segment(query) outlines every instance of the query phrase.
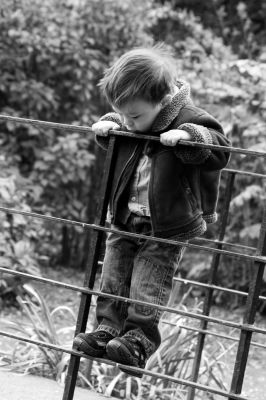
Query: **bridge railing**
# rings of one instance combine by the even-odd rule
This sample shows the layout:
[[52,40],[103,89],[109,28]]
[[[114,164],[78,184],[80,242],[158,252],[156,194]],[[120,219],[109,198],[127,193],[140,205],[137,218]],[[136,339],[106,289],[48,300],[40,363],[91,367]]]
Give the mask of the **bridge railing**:
[[[147,370],[141,371],[146,375],[161,379],[165,379],[188,388],[187,400],[194,400],[196,390],[212,393],[230,399],[249,400],[241,395],[250,345],[266,348],[266,345],[252,341],[253,332],[266,335],[266,329],[254,325],[256,312],[259,300],[266,300],[260,293],[266,259],[266,200],[264,203],[259,237],[257,247],[253,248],[239,244],[226,242],[225,235],[232,195],[236,176],[242,174],[256,178],[265,179],[266,175],[246,171],[231,169],[224,169],[222,174],[226,174],[226,182],[223,208],[220,218],[220,226],[217,240],[200,238],[185,243],[176,241],[119,231],[119,235],[147,238],[151,240],[167,243],[177,244],[196,250],[208,252],[212,257],[208,283],[204,283],[175,277],[174,280],[185,284],[203,287],[206,292],[202,313],[187,311],[173,307],[165,307],[114,295],[106,294],[94,289],[95,278],[100,259],[101,247],[105,232],[116,231],[104,225],[106,216],[114,163],[114,151],[116,140],[120,135],[137,138],[141,140],[160,140],[148,135],[141,135],[125,132],[111,131],[109,145],[106,157],[99,197],[98,211],[94,223],[88,223],[23,211],[0,205],[0,212],[20,214],[26,217],[43,219],[52,223],[76,225],[86,230],[90,229],[93,233],[82,287],[12,270],[0,265],[0,272],[7,273],[37,281],[56,287],[61,287],[81,294],[79,309],[76,323],[75,336],[79,333],[85,331],[91,307],[92,295],[112,298],[123,302],[141,304],[167,312],[198,320],[200,324],[198,328],[182,325],[183,329],[195,331],[198,333],[192,372],[190,379],[182,379]],[[199,372],[206,335],[211,335],[239,342],[238,345],[230,390],[226,391],[198,383]],[[248,261],[254,267],[248,293],[217,286],[217,273],[221,256],[235,258]],[[54,344],[31,339],[0,330],[0,335],[70,354],[70,358],[64,392],[62,400],[73,400],[78,371],[81,357],[92,358],[73,349],[68,349]],[[222,319],[210,316],[214,290],[246,297],[246,304],[242,323]],[[0,115],[0,121],[9,121],[21,124],[29,124],[42,128],[50,128],[83,133],[87,134],[92,132],[91,128],[87,127],[71,125]],[[180,145],[211,148],[215,150],[266,158],[266,153],[233,147],[225,147],[213,145],[208,145],[185,141],[180,141]],[[208,323],[231,327],[239,331],[239,338],[233,337],[208,330]],[[94,358],[97,362],[120,366],[109,360]],[[139,368],[127,366],[128,370],[139,371]]]

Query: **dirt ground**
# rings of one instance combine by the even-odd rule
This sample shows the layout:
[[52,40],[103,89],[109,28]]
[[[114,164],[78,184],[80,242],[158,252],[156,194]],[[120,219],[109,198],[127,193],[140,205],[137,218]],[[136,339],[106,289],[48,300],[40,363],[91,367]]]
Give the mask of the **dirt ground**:
[[[51,400],[60,400],[62,399],[64,387],[51,379],[30,375],[16,374],[4,371],[0,369],[0,386],[1,400]],[[76,388],[74,394],[74,400],[112,400],[112,398],[101,395],[89,390],[80,388]]]
[[[242,395],[244,395],[250,400],[265,400],[266,386],[266,348],[251,346],[250,353],[248,359],[243,387]],[[77,314],[80,296],[79,293],[61,288],[34,282],[34,286],[39,290],[44,297],[50,309],[53,309],[58,306],[63,304],[72,308],[75,314]],[[56,280],[82,286],[83,277],[83,273],[79,273],[71,270],[60,269],[56,270],[52,269],[48,269],[44,271],[43,276]],[[237,344],[235,344],[231,350],[226,353],[224,360],[225,381],[228,389],[229,390],[234,367]],[[241,317],[243,310],[229,311],[214,307],[214,315],[226,320],[241,321]],[[21,318],[21,313],[19,309],[15,308],[2,308],[0,311],[0,319],[5,318],[14,319]],[[12,339],[10,339],[0,336],[0,356],[5,351],[7,347],[12,346]],[[263,343],[265,346],[265,335],[259,334],[254,334],[252,341]],[[256,325],[266,329],[266,318],[258,315]],[[19,400],[20,397],[8,397],[2,400]],[[62,321],[59,317],[58,322],[60,324],[67,323],[62,315]],[[227,341],[225,346],[232,346],[232,341]],[[215,330],[224,329],[226,327],[217,327],[216,325]],[[222,333],[231,335],[231,332],[223,331]],[[0,380],[0,390],[2,384]],[[21,400],[27,399],[21,397]],[[236,331],[233,336],[236,336]]]

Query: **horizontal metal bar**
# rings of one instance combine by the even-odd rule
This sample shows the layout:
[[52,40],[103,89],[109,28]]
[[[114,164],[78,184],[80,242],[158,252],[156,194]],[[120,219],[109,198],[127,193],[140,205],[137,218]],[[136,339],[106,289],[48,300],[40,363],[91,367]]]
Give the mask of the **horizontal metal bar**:
[[[59,218],[31,212],[27,212],[6,207],[0,205],[0,211],[14,213],[23,215],[35,218],[45,219],[61,223],[81,226],[83,228],[88,228],[95,229],[97,225],[79,222],[80,221],[75,221]],[[237,244],[230,243],[221,241],[204,238],[195,238],[188,242],[190,243],[199,242],[204,242],[213,244],[217,245],[218,244],[222,244],[230,247],[234,247],[256,252],[256,248],[248,246]],[[109,228],[101,227],[108,232]],[[241,256],[241,253],[234,253],[236,254]],[[136,234],[131,234],[127,233],[130,235],[134,235]],[[156,240],[157,238],[153,238]]]
[[[182,325],[178,325],[178,327],[198,333],[202,333],[207,334],[211,336],[214,336],[234,341],[239,342],[239,339],[235,337],[227,335],[204,329],[197,328],[191,327],[184,325],[180,324]],[[266,348],[266,345],[264,345],[258,342],[251,342],[252,345],[256,347]],[[177,324],[163,319],[161,322],[168,325],[175,326],[176,328]]]
[[241,253],[234,252],[220,249],[207,247],[185,242],[174,240],[165,239],[141,234],[136,234],[124,231],[120,231],[103,226],[65,219],[51,216],[48,216],[32,212],[22,211],[16,209],[0,206],[0,211],[28,216],[30,217],[42,219],[60,223],[73,225],[82,227],[84,228],[116,233],[122,236],[131,237],[136,237],[155,241],[155,242],[171,244],[175,245],[179,245],[199,250],[202,250],[210,252],[248,260],[257,261],[262,263],[266,263],[266,257],[254,255],[248,255]]
[[[211,336],[215,336],[221,338],[231,340],[237,342],[239,342],[239,338],[223,334],[222,334],[208,330],[197,328],[191,327],[184,325],[179,325],[179,327],[190,331],[194,331],[194,332],[207,334]],[[258,347],[266,349],[266,345],[264,345],[258,342],[252,342],[252,340],[250,344],[254,346],[254,347]],[[166,323],[168,322],[163,320],[162,322]],[[175,325],[174,323],[173,325]]]
[[[189,284],[206,288],[211,289],[217,290],[225,292],[243,296],[248,296],[248,294],[249,293],[227,288],[224,288],[216,285],[199,282],[191,280],[189,280],[185,278],[174,277],[173,280],[176,281],[181,282],[185,284]],[[266,297],[262,296],[258,296],[260,300],[265,301],[266,299]]]
[[190,239],[189,242],[190,243],[196,243],[194,244],[201,243],[208,243],[216,245],[221,245],[229,247],[233,247],[238,248],[243,250],[247,250],[254,253],[258,250],[254,247],[248,246],[235,243],[232,243],[214,239],[209,239],[201,237],[197,237],[199,238]]
[[262,174],[246,171],[241,170],[237,169],[224,168],[222,171],[231,173],[240,174],[254,177],[261,178],[265,179],[266,178],[266,174]]
[[[8,116],[9,115],[0,115],[0,120],[13,122],[16,123],[29,124],[40,127],[57,129],[71,131],[75,131],[87,133],[92,131],[91,127],[86,127],[74,125],[64,124],[57,123],[24,118]],[[188,141],[180,140],[179,143],[180,144],[193,147],[208,148],[225,152],[237,153],[255,156],[260,156],[266,158],[266,152],[261,152],[244,149],[233,147],[228,147],[216,145],[206,144]],[[139,134],[126,131],[122,131],[110,130],[110,134],[121,136],[126,136],[132,138],[142,139],[147,140],[160,141],[160,138],[156,136]]]
[[22,124],[27,124],[42,128],[53,129],[55,129],[67,131],[76,131],[82,133],[91,133],[92,131],[91,127],[88,127],[70,124],[57,123],[53,122],[40,120],[25,118],[9,116],[10,115],[0,115],[0,120],[5,121],[7,121]]
[[154,372],[144,369],[129,366],[113,362],[113,361],[100,358],[93,358],[88,356],[84,353],[77,351],[68,349],[62,346],[56,345],[41,341],[31,339],[4,331],[0,331],[0,335],[25,342],[30,343],[42,347],[48,348],[53,350],[71,354],[75,356],[82,357],[96,361],[100,363],[105,363],[114,366],[122,367],[127,369],[130,371],[140,372],[146,375],[161,379],[166,379],[172,382],[186,386],[194,387],[199,390],[210,392],[228,398],[229,394],[231,398],[238,400],[248,400],[247,398],[240,395],[232,394],[228,392],[217,389],[204,385],[192,382],[188,380],[177,378],[159,373]]
[[69,284],[25,273],[18,271],[11,270],[0,266],[0,272],[6,273],[27,278],[33,280],[57,286],[87,294],[113,299],[123,302],[147,306],[148,307],[175,314],[185,316],[196,319],[209,321],[211,323],[215,323],[243,330],[266,334],[266,330],[255,326],[254,325],[237,323],[230,321],[219,319],[220,318],[211,317],[201,314],[185,311],[171,307],[167,307],[143,301],[131,299],[125,297],[114,295],[108,294],[100,291],[94,290],[87,288]]

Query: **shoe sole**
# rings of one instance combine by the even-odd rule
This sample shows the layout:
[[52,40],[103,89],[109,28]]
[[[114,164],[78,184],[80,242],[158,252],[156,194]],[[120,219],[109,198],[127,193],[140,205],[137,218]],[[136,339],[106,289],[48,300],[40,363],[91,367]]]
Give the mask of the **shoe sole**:
[[[106,349],[106,353],[109,359],[115,362],[123,364],[134,367],[138,367],[136,364],[135,358],[133,358],[131,354],[125,345],[111,341],[114,342],[110,344],[110,346],[108,342]],[[121,371],[122,371],[130,375],[141,378],[143,375],[142,373],[135,371],[128,370],[127,368],[119,367]]]
[[76,350],[81,351],[87,355],[91,356],[92,357],[101,357],[105,354],[105,350],[97,350],[89,345],[86,341],[87,340],[80,338],[82,337],[76,337],[73,342],[73,346]]

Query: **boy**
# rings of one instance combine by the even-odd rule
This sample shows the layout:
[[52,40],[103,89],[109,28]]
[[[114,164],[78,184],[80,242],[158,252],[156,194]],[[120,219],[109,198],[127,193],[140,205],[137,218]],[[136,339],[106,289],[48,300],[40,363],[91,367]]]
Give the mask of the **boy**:
[[[221,125],[205,111],[194,106],[190,98],[190,89],[188,84],[177,79],[174,61],[160,45],[150,48],[140,48],[127,52],[108,69],[100,83],[103,92],[114,112],[107,114],[92,126],[97,142],[106,149],[108,145],[108,134],[110,130],[123,130],[160,137],[160,142],[119,136],[116,141],[116,163],[110,196],[109,213],[110,221],[114,229],[184,241],[204,233],[207,223],[215,222],[216,216],[215,212],[219,186],[220,172],[227,164],[230,153],[204,148],[178,145],[179,140],[193,141],[201,143],[228,146],[229,142],[224,135]],[[101,291],[107,293],[164,306],[167,306],[172,286],[172,280],[182,255],[182,246],[156,242],[135,237],[120,236],[119,233],[108,233],[101,283]],[[99,325],[95,332],[79,334],[74,340],[75,347],[89,355],[99,357],[105,356],[118,363],[144,368],[147,360],[159,346],[161,340],[158,327],[161,311],[145,305],[121,302],[108,298],[98,297],[96,314]],[[128,371],[128,373],[138,376],[143,374]]]

